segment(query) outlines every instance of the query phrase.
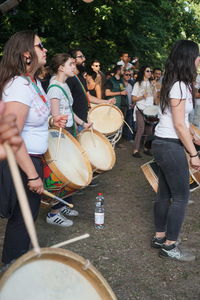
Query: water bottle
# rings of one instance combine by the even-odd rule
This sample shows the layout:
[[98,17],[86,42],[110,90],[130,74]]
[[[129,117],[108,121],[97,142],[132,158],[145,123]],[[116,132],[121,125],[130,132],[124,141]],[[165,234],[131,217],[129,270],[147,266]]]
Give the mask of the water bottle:
[[97,197],[96,196],[95,211],[95,228],[99,229],[103,229],[104,227],[104,198],[102,194],[103,193],[99,193]]

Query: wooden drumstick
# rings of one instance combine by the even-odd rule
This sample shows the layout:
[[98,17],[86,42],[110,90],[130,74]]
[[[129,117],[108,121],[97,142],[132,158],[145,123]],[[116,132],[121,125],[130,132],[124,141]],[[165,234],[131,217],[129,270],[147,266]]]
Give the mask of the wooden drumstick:
[[55,162],[57,159],[58,152],[60,147],[60,142],[62,133],[62,129],[60,126],[59,130],[59,134],[57,142],[56,151],[54,159]]
[[95,139],[94,138],[94,133],[92,125],[89,129],[91,130],[91,136],[92,142],[94,147],[96,147]]
[[10,146],[6,143],[4,143],[4,148],[6,152],[9,166],[12,177],[16,191],[20,206],[24,221],[27,230],[33,247],[35,252],[39,254],[41,253],[40,248],[38,241],[36,232],[33,219],[30,208],[24,188],[19,170],[12,150]]
[[133,132],[131,128],[128,123],[124,120],[123,121],[127,126],[133,135]]
[[62,247],[68,244],[84,239],[89,237],[91,235],[87,234],[85,234],[78,237],[74,238],[68,240],[54,245],[49,248],[57,248]]
[[107,115],[108,114],[110,113],[112,108],[114,105],[115,104],[108,104],[110,105],[107,111]]
[[48,191],[46,190],[44,190],[43,194],[47,196],[60,202],[70,207],[71,208],[73,208],[73,204],[71,204],[67,202],[61,198],[57,196],[56,196]]

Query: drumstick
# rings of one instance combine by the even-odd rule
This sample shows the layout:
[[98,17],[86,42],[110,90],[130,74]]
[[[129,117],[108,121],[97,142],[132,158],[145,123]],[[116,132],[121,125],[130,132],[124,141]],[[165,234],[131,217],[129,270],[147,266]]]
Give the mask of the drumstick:
[[51,198],[56,200],[70,207],[71,208],[73,208],[73,204],[71,204],[67,202],[61,198],[57,196],[55,196],[55,195],[51,193],[46,190],[44,190],[43,194],[50,197]]
[[107,111],[107,114],[109,114],[111,110],[111,108],[112,108],[114,104],[108,104],[110,105]]
[[33,247],[35,252],[39,254],[41,253],[40,248],[38,241],[36,232],[33,219],[30,208],[24,188],[19,170],[12,150],[10,146],[6,143],[4,143],[4,148],[6,152],[9,166],[12,177],[16,191],[20,206],[25,225],[27,230]]
[[92,142],[94,147],[96,147],[96,145],[94,137],[94,132],[92,126],[89,128],[91,131],[91,136]]
[[57,142],[56,151],[55,157],[54,160],[55,162],[57,159],[57,157],[60,146],[61,135],[62,133],[62,129],[60,126],[59,130],[59,134]]
[[62,247],[66,245],[77,241],[83,239],[88,238],[90,235],[87,233],[78,237],[74,238],[68,240],[54,245],[49,248],[57,248]]
[[124,122],[127,126],[133,135],[133,132],[131,128],[128,123],[124,120],[123,119]]

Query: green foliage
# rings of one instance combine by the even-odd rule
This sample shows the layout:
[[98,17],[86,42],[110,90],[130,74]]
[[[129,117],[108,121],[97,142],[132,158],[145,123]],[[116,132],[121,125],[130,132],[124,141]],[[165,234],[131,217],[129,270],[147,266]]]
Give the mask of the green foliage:
[[46,47],[49,51],[49,59],[54,53],[63,52],[67,52],[69,48],[80,47],[88,58],[92,59],[97,58],[107,67],[117,62],[121,51],[128,51],[131,56],[139,56],[142,64],[147,64],[151,66],[162,66],[173,42],[180,38],[192,39],[198,42],[200,41],[200,15],[199,0],[150,0],[95,0],[89,4],[85,3],[81,0],[50,0],[45,2],[41,0],[23,0],[16,9],[2,16],[1,30],[0,53],[3,46],[10,35],[17,31],[27,29],[33,29],[42,37]]

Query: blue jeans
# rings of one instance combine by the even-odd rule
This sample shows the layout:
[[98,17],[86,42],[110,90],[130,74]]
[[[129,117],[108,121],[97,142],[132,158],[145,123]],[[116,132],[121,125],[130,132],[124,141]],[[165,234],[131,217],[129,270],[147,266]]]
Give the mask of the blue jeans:
[[159,173],[158,177],[159,181],[158,190],[154,208],[154,212],[155,224],[156,232],[166,232],[166,238],[169,240],[176,241],[180,232],[183,221],[184,220],[185,212],[189,197],[189,168],[185,152],[183,147],[179,140],[167,139],[163,139],[159,138],[154,140],[152,144],[152,150],[156,161],[159,166]]

